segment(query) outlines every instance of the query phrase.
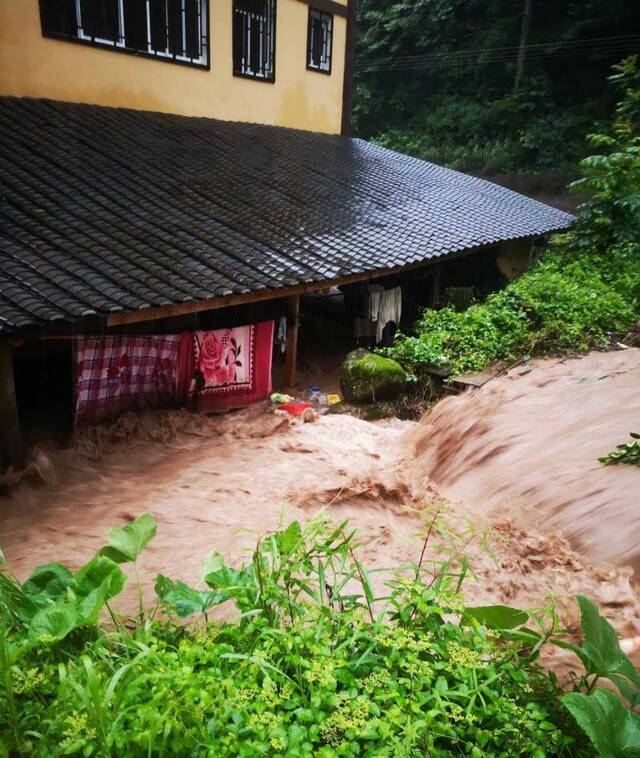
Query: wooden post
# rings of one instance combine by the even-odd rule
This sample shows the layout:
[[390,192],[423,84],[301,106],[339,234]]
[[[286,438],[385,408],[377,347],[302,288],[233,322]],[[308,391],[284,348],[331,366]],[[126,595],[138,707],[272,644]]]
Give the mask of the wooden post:
[[437,265],[432,268],[429,285],[430,283],[430,289],[428,301],[429,301],[429,307],[434,308],[436,307],[440,298],[440,291],[441,269],[441,265]]
[[0,341],[0,470],[4,470],[10,466],[20,468],[24,466],[24,449],[21,429],[18,415],[13,368],[13,358],[11,345],[5,341]]
[[285,363],[286,367],[285,376],[286,388],[292,390],[295,388],[296,376],[298,329],[299,305],[300,299],[299,295],[294,295],[287,298],[287,325],[286,344]]

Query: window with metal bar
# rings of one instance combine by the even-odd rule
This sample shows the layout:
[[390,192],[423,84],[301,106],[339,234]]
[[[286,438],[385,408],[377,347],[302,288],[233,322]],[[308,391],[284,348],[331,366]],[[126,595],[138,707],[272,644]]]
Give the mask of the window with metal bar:
[[276,0],[233,0],[233,74],[271,82],[275,81],[275,32]]
[[307,69],[327,74],[331,73],[332,40],[333,24],[333,16],[310,7],[308,18],[307,49]]
[[41,22],[43,35],[157,58],[163,60],[204,67],[209,67],[208,21],[209,15],[209,0],[40,0]]

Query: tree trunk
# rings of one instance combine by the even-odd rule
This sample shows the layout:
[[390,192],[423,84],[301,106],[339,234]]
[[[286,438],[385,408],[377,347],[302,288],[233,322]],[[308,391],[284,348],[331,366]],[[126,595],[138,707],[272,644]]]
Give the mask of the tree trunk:
[[520,85],[524,70],[526,54],[526,48],[528,43],[530,23],[532,0],[524,0],[524,6],[522,18],[520,40],[518,54],[516,75],[514,89],[518,90]]

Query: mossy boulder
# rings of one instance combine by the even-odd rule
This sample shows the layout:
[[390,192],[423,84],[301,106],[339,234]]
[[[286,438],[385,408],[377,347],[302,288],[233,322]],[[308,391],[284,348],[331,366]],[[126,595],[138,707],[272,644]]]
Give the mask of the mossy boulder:
[[369,352],[363,349],[356,349],[348,354],[346,359],[341,368],[341,389],[346,401],[359,404],[374,403],[384,400],[392,400],[396,398],[405,390],[407,382],[407,375],[399,364],[395,361]]

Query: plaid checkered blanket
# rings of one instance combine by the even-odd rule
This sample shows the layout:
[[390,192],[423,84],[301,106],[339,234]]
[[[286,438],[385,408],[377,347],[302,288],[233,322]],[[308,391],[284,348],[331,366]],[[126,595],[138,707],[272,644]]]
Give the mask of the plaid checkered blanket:
[[181,336],[177,335],[160,336],[131,336],[77,337],[75,344],[75,424],[90,424],[127,410],[168,405],[176,402],[176,368]]

